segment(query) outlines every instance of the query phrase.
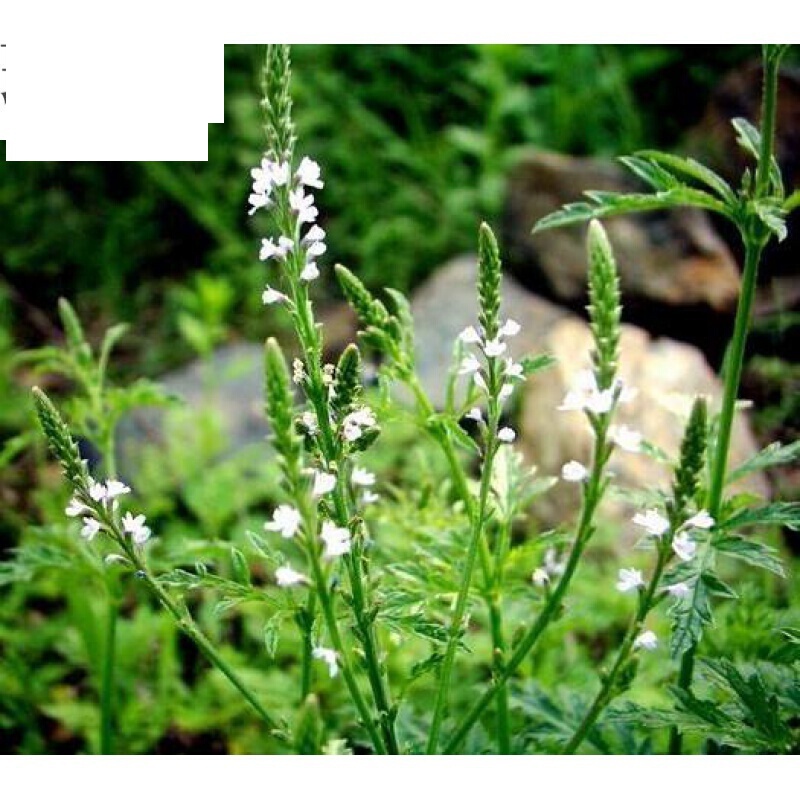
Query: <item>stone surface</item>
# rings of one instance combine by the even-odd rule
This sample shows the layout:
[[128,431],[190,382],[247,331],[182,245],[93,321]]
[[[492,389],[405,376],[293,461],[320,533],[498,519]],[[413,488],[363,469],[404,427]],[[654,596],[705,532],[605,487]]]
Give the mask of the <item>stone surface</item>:
[[[643,187],[620,165],[607,160],[571,157],[541,152],[531,152],[518,163],[510,175],[503,221],[504,255],[511,270],[524,284],[560,302],[576,307],[584,303],[586,280],[585,227],[578,225],[544,231],[533,236],[530,231],[538,220],[567,203],[581,200],[584,190],[641,191]],[[606,219],[604,223],[618,259],[623,291],[629,305],[701,306],[719,312],[728,312],[734,307],[739,287],[739,270],[727,246],[713,230],[704,212],[692,209],[662,213],[634,214]]]
[[[159,383],[169,392],[184,401],[187,407],[195,411],[206,409],[212,410],[215,422],[220,425],[220,435],[225,444],[224,452],[234,452],[252,443],[263,441],[268,431],[263,409],[263,347],[253,343],[238,343],[223,346],[214,352],[209,362],[194,361],[161,377]],[[137,463],[138,451],[143,444],[158,445],[163,441],[165,414],[171,413],[167,408],[140,408],[123,419],[118,430],[118,458],[123,472]]]
[[[473,255],[463,255],[452,260],[435,271],[431,278],[418,288],[412,299],[412,311],[415,322],[418,370],[423,385],[435,404],[442,405],[445,397],[448,372],[457,335],[467,326],[476,324],[478,311],[476,294],[477,258]],[[522,326],[520,334],[509,341],[509,353],[516,358],[539,351],[539,344],[556,321],[565,317],[568,312],[529,292],[510,276],[503,276],[503,317],[516,319]]]
[[[625,325],[622,330],[620,375],[628,384],[640,390],[634,402],[619,409],[616,420],[640,432],[672,458],[678,454],[686,417],[696,394],[709,396],[711,408],[719,407],[722,391],[721,384],[701,353],[694,347],[665,338],[654,339],[642,329]],[[532,376],[526,386],[519,425],[520,445],[527,458],[545,474],[558,475],[564,462],[574,459],[586,463],[589,459],[593,440],[588,424],[581,413],[556,411],[575,374],[587,366],[591,340],[588,325],[581,319],[572,317],[559,320],[539,346],[556,357],[557,363],[545,373]],[[669,488],[671,477],[666,466],[641,453],[628,453],[617,450],[611,463],[619,485],[626,488]],[[560,483],[537,503],[536,513],[546,524],[553,525],[574,513],[579,494],[573,484]],[[740,412],[733,431],[730,465],[735,467],[758,450],[744,413]],[[628,525],[629,508],[618,499],[604,502],[604,516]],[[742,481],[736,489],[769,494],[767,483],[759,474]]]

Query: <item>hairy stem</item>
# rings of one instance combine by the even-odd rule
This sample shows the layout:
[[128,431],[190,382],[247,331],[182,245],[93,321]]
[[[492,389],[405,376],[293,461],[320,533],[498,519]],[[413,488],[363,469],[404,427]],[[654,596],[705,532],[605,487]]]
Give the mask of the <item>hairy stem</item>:
[[112,586],[109,591],[106,620],[104,635],[103,660],[101,676],[100,703],[100,751],[102,755],[114,754],[114,696],[117,622],[119,613],[119,601]]

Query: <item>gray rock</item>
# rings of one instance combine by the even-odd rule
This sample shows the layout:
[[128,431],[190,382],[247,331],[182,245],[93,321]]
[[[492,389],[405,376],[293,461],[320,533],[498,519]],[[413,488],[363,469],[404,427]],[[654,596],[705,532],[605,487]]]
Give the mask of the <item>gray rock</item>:
[[[583,226],[572,226],[544,231],[533,236],[530,231],[538,220],[567,203],[582,200],[584,190],[641,191],[641,187],[625,169],[613,162],[590,158],[576,158],[544,152],[532,152],[519,162],[510,175],[503,221],[503,245],[509,267],[524,283],[568,305],[579,306],[584,302],[586,281],[585,232]],[[619,263],[622,289],[630,305],[704,306],[719,312],[729,312],[735,305],[739,288],[739,270],[728,248],[715,232],[704,213],[693,208],[665,213],[634,214],[606,219],[604,223]]]

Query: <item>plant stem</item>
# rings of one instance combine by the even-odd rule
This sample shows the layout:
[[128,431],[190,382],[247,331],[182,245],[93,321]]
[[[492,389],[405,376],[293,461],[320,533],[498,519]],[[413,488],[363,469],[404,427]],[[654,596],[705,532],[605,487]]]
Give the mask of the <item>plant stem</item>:
[[[485,587],[483,594],[489,611],[493,670],[496,675],[503,667],[506,645],[503,631],[502,608],[499,590],[502,586],[501,575],[507,547],[499,543],[495,555],[495,569],[491,564],[491,553],[485,537],[481,535],[479,543],[479,555]],[[464,504],[468,518],[472,519],[475,512],[473,498],[468,486],[465,470],[457,455],[450,437],[446,435],[434,435],[434,439],[442,451],[446,459],[459,496]],[[507,688],[503,686],[497,695],[497,748],[499,754],[510,753],[508,698]],[[414,395],[421,418],[427,419],[436,412],[424,391],[415,372],[409,369],[404,373],[404,381]]]
[[583,740],[588,734],[601,713],[617,694],[616,680],[621,670],[627,663],[638,635],[650,610],[669,556],[669,547],[662,546],[660,542],[656,566],[644,592],[640,597],[639,606],[620,647],[618,654],[610,671],[603,679],[601,687],[594,700],[580,724],[561,754],[574,754]]
[[[733,334],[725,362],[725,383],[714,456],[708,503],[709,513],[716,519],[721,509],[736,401],[739,389],[761,254],[768,238],[761,221],[754,215],[739,226],[745,248],[744,268]],[[773,160],[778,70],[780,57],[765,58],[761,121],[761,146],[757,168],[754,193],[756,199],[770,194],[769,180],[770,168]],[[697,647],[696,643],[683,654],[677,684],[681,689],[689,690],[692,684]],[[671,728],[669,753],[680,754],[682,750],[682,736],[676,728]]]
[[443,752],[448,754],[455,753],[471,729],[510,678],[523,662],[560,609],[562,600],[569,586],[582,554],[594,531],[593,519],[596,508],[604,493],[603,470],[607,460],[606,437],[608,422],[607,418],[596,432],[592,472],[585,490],[581,516],[575,539],[562,575],[532,626],[516,646],[503,669],[463,718],[458,727],[447,742]]
[[[364,660],[370,686],[378,712],[386,751],[391,754],[399,754],[399,747],[394,729],[390,695],[384,677],[373,624],[367,611],[367,594],[362,576],[358,553],[345,556],[351,591],[353,610],[359,635],[364,651]],[[298,339],[306,357],[310,385],[308,395],[314,408],[320,428],[322,452],[328,467],[336,462],[338,453],[335,435],[332,429],[326,400],[327,390],[323,382],[320,344],[307,294],[304,288],[292,285],[291,289],[296,312]],[[345,488],[339,474],[333,495],[336,524],[349,527],[351,521]]]
[[119,602],[112,587],[109,587],[109,595],[107,609],[102,665],[100,699],[100,751],[102,755],[114,754],[114,693],[117,619],[119,614]]
[[226,677],[269,728],[269,732],[278,739],[287,739],[286,735],[279,725],[216,649],[199,628],[186,609],[181,609],[152,575],[136,549],[125,540],[118,532],[117,538],[134,566],[137,576],[141,578],[166,610],[171,614],[181,631],[191,638],[202,653]]
[[311,667],[312,661],[313,644],[312,637],[312,622],[314,618],[316,603],[316,594],[309,592],[305,612],[305,625],[301,627],[302,646],[301,665],[301,694],[300,699],[302,703],[311,691],[311,683],[312,671]]

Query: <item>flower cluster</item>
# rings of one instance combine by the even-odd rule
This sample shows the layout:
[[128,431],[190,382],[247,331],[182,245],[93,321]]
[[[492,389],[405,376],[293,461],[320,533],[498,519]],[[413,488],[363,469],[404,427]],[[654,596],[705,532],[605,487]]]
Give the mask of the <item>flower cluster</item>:
[[[500,326],[497,334],[493,339],[489,340],[473,326],[466,327],[457,337],[461,343],[467,345],[477,345],[482,352],[486,359],[495,359],[504,355],[508,349],[506,339],[517,335],[521,329],[520,325],[513,319],[509,319]],[[498,394],[499,399],[503,401],[510,397],[515,387],[515,381],[521,381],[525,378],[522,365],[513,361],[512,357],[506,357],[503,362],[502,371],[503,383]],[[459,369],[459,375],[471,375],[474,383],[485,392],[488,391],[485,371],[481,362],[474,353],[469,353],[462,359]]]
[[[662,557],[670,558],[669,552],[683,562],[692,561],[697,550],[697,543],[691,535],[692,531],[710,529],[716,523],[710,513],[703,509],[689,517],[672,533],[672,522],[654,507],[636,513],[633,518],[633,523],[643,529],[647,535],[656,541],[660,547],[667,547],[666,552],[662,550]],[[619,591],[625,593],[645,590],[646,582],[641,571],[634,568],[620,568],[615,588]],[[679,599],[689,596],[690,587],[684,580],[661,587],[666,595]],[[657,645],[657,639],[653,631],[644,631],[635,639],[633,647],[652,651]]]
[[607,414],[617,404],[626,404],[634,400],[638,394],[638,389],[628,386],[618,377],[609,388],[601,390],[598,386],[596,376],[592,370],[581,370],[577,374],[571,387],[567,392],[562,402],[557,409],[561,411],[580,411],[597,415]]
[[[294,253],[297,257],[298,271],[297,276],[301,282],[309,283],[320,276],[317,259],[326,252],[325,231],[315,223],[319,213],[314,203],[314,195],[306,192],[308,188],[323,189],[320,166],[310,158],[304,156],[293,175],[288,161],[276,162],[264,157],[260,166],[251,170],[252,190],[249,199],[251,215],[261,208],[285,205],[295,220],[296,237],[299,237],[304,224],[312,225],[298,241],[284,233],[275,238],[262,238],[259,260],[266,261],[286,262],[290,254]],[[289,296],[267,285],[262,294],[262,302],[267,305],[288,302]]]
[[[111,479],[103,483],[89,478],[85,497],[75,494],[64,511],[71,518],[82,517],[81,536],[89,541],[93,540],[98,533],[109,528],[105,516],[100,513],[101,508],[116,515],[118,511],[118,498],[131,492],[131,488],[119,480]],[[142,514],[134,515],[127,511],[119,521],[124,533],[129,534],[135,545],[142,545],[150,538],[151,530],[146,524],[146,517]]]

